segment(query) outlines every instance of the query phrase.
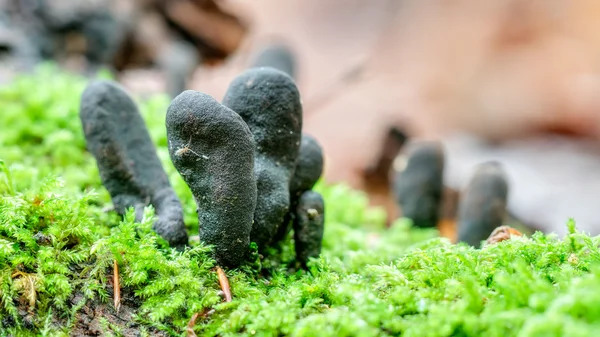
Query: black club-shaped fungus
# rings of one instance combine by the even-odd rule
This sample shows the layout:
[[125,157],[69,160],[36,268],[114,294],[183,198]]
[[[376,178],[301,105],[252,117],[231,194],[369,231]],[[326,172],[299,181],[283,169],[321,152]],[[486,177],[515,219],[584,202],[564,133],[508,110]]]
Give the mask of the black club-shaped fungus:
[[183,221],[182,205],[171,186],[157,154],[144,122],[135,103],[122,87],[111,81],[91,81],[81,96],[80,116],[88,149],[95,157],[102,182],[110,194],[116,211],[123,215],[128,207],[134,207],[137,221],[142,219],[144,207],[150,204],[154,206],[158,218],[153,227],[155,231],[174,247],[181,248],[188,243],[188,236]]
[[290,221],[294,219],[298,201],[303,192],[311,190],[322,175],[324,161],[322,148],[313,136],[303,133],[299,152],[293,176],[290,183],[290,209],[283,222],[275,238],[276,242],[281,240],[289,233],[290,225]]
[[197,203],[200,228],[200,241],[214,246],[216,259],[219,264],[230,267],[239,266],[247,256],[254,212],[257,198],[256,181],[254,174],[254,145],[251,132],[246,124],[237,113],[219,103],[208,95],[198,92],[187,90],[176,97],[171,103],[167,112],[166,123],[169,152],[172,162],[190,188]]
[[296,78],[296,61],[295,56],[291,50],[287,45],[278,43],[269,45],[261,50],[252,63],[252,68],[271,67],[284,72],[293,78]]
[[438,222],[443,192],[444,153],[441,144],[437,142],[418,142],[411,145],[408,155],[408,160],[405,169],[396,175],[394,185],[394,191],[402,212],[403,217],[411,219],[415,227],[423,227],[428,228],[436,226]]
[[322,148],[315,138],[303,132],[299,152],[293,176],[290,183],[290,191],[293,197],[298,198],[302,192],[312,189],[321,176],[323,171],[323,164],[324,164]]
[[296,255],[297,259],[304,268],[310,258],[316,258],[320,255],[324,228],[324,202],[322,197],[319,193],[312,191],[306,191],[299,198],[295,213],[294,225],[294,236]]
[[262,250],[271,243],[283,221],[290,205],[289,185],[295,167],[300,145],[302,125],[302,108],[299,92],[292,78],[283,72],[272,68],[253,68],[242,73],[232,81],[224,97],[223,104],[239,114],[247,124],[251,131],[255,142],[255,163],[254,168],[257,181],[257,201],[251,238]]
[[506,208],[508,192],[508,183],[504,170],[500,164],[492,161],[481,164],[478,166],[470,182],[460,200],[458,215],[458,241],[466,243],[473,246],[478,246],[484,240],[498,227],[502,225],[506,214]]

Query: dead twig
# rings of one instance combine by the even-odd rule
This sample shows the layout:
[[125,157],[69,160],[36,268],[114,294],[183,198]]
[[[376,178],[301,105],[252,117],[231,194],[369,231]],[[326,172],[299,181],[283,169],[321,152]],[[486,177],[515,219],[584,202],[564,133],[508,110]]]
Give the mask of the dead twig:
[[219,281],[221,288],[225,296],[225,300],[226,302],[230,302],[232,301],[232,297],[229,282],[227,277],[224,271],[218,266],[216,267]]
[[189,337],[197,337],[193,329],[196,323],[196,321],[200,315],[200,313],[195,313],[191,318],[187,325],[186,330],[186,336]]
[[114,259],[113,262],[113,279],[114,301],[114,306],[117,313],[119,312],[121,305],[121,297],[120,290],[119,273],[118,264],[116,259]]
[[198,319],[200,318],[204,319],[211,315],[216,310],[208,308],[205,308],[202,312],[196,313],[193,315],[187,325],[186,330],[186,336],[189,337],[197,337],[196,333],[194,332],[194,328]]

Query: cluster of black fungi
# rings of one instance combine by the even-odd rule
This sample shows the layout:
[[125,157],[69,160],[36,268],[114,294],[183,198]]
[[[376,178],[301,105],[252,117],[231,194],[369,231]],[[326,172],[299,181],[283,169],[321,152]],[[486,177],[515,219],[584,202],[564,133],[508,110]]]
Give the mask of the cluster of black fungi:
[[[255,242],[260,252],[284,239],[293,230],[297,262],[305,267],[309,259],[320,255],[324,224],[324,201],[320,194],[312,190],[323,171],[323,150],[315,138],[302,132],[302,106],[299,91],[293,78],[285,72],[271,67],[253,67],[243,72],[232,81],[221,103],[205,93],[187,90],[174,97],[167,110],[165,121],[170,159],[194,196],[199,222],[199,237],[202,242],[213,247],[214,256],[219,265],[234,268],[242,264],[248,257],[251,242]],[[89,83],[81,98],[80,116],[88,150],[95,157],[103,185],[109,192],[116,211],[123,215],[129,208],[134,208],[137,222],[141,220],[145,206],[152,205],[157,213],[153,229],[173,247],[183,250],[190,242],[184,223],[182,203],[174,191],[163,168],[144,122],[134,101],[118,83],[105,80],[96,80]]]

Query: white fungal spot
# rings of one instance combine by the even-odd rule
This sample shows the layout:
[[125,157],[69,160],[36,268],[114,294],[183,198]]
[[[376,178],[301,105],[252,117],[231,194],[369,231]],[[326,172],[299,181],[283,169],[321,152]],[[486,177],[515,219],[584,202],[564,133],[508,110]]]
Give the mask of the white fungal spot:
[[307,209],[307,214],[310,219],[313,219],[318,216],[319,213],[318,212],[316,209],[310,208],[311,209]]
[[396,157],[393,163],[393,167],[394,171],[399,172],[401,172],[406,168],[408,160],[406,156],[404,155],[400,155]]

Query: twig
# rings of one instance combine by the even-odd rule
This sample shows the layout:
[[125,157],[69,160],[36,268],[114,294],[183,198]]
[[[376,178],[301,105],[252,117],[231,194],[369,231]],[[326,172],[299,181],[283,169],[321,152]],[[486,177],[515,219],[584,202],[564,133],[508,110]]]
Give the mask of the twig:
[[[223,269],[218,266],[217,265],[216,269],[219,281],[222,291],[225,296],[225,302],[232,302],[232,297],[229,282],[227,277]],[[211,314],[212,310],[205,309],[203,313],[194,313],[187,325],[186,330],[186,337],[197,337],[193,329],[196,323],[197,319],[201,316],[205,317],[205,316]]]
[[197,337],[193,329],[196,323],[196,321],[200,315],[200,313],[195,313],[191,318],[187,325],[186,332],[186,336],[189,337]]
[[210,308],[206,308],[201,312],[195,313],[191,318],[186,328],[186,336],[189,337],[197,337],[193,329],[199,317],[204,319],[216,311],[215,310]]
[[217,267],[217,272],[220,285],[223,292],[225,296],[225,300],[226,302],[230,302],[232,301],[232,297],[229,282],[227,277],[224,271],[218,266]]
[[119,312],[121,304],[120,284],[119,279],[119,275],[118,264],[116,259],[114,259],[113,262],[113,279],[114,301],[114,306],[117,313]]

